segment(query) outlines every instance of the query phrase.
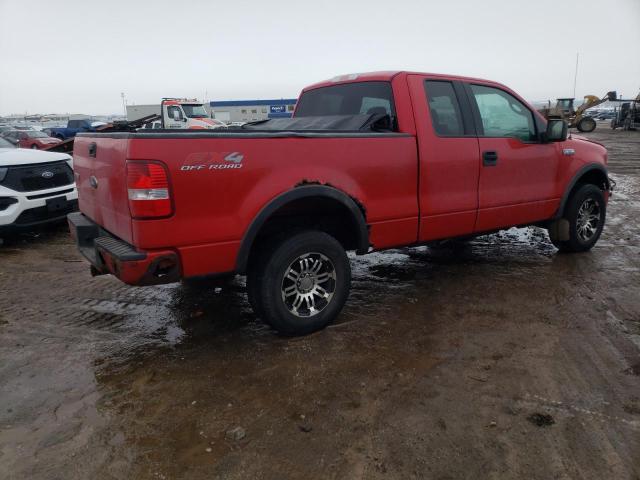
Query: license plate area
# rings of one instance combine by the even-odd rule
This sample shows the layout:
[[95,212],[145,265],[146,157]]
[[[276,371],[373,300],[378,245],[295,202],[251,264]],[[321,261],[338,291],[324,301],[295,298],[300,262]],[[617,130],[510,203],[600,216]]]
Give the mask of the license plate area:
[[53,213],[60,211],[66,210],[68,207],[68,201],[66,196],[62,196],[58,197],[51,198],[46,200],[47,211]]

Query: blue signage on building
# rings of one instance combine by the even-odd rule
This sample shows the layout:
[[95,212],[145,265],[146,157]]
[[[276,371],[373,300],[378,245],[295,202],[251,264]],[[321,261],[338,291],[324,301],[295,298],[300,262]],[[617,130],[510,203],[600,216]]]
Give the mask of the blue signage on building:
[[270,113],[285,113],[286,111],[286,105],[271,105],[270,108]]

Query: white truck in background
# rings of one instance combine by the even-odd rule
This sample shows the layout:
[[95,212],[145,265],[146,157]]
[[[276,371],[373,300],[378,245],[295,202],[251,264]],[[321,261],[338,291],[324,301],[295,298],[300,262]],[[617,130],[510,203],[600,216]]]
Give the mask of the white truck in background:
[[223,122],[211,118],[206,111],[203,104],[195,99],[163,98],[161,104],[157,105],[127,105],[127,120],[131,122],[151,115],[155,115],[159,116],[160,128],[169,129],[213,129],[227,126]]

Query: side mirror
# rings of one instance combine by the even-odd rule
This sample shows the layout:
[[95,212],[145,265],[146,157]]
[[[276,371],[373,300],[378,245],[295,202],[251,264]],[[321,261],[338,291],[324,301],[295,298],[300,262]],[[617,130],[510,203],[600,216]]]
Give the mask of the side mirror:
[[568,125],[566,121],[561,119],[548,119],[546,131],[543,134],[543,142],[555,142],[566,141],[568,134]]

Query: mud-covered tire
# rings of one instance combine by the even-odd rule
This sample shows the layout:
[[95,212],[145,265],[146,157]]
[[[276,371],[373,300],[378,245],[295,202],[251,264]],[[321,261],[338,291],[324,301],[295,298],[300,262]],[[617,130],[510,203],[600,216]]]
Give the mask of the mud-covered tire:
[[584,117],[579,121],[577,125],[577,129],[581,132],[590,132],[594,131],[597,125],[595,120],[591,117]]
[[[599,239],[606,219],[606,204],[603,193],[596,185],[586,184],[576,190],[569,199],[563,217],[569,222],[569,240],[559,240],[550,228],[549,235],[552,242],[561,252],[582,252],[590,250]],[[597,214],[597,222],[593,219]],[[587,226],[586,218],[590,219]]]
[[342,246],[335,238],[321,231],[303,231],[271,244],[258,253],[248,272],[247,285],[249,300],[256,314],[281,334],[289,336],[305,335],[324,328],[336,318],[344,306],[350,290],[351,274],[349,261]]

